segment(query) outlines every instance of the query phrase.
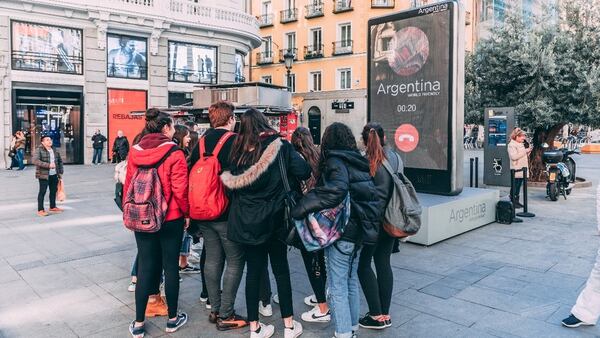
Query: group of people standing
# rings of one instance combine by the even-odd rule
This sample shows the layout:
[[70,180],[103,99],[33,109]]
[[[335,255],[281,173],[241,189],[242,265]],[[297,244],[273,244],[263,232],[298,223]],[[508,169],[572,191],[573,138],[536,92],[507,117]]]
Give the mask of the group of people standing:
[[19,170],[24,170],[25,166],[24,162],[26,143],[26,137],[24,132],[18,129],[13,135],[11,141],[9,152],[9,156],[11,159],[11,163],[7,170],[11,170],[16,167],[18,171]]
[[[366,150],[364,154],[359,151],[355,137],[349,127],[341,123],[334,123],[325,130],[320,149],[315,146],[307,129],[299,128],[294,132],[291,143],[283,140],[261,112],[251,108],[241,115],[238,131],[232,105],[221,100],[209,108],[210,127],[191,150],[185,138],[177,143],[173,141],[178,128],[168,114],[154,109],[147,110],[145,128],[133,143],[129,156],[123,190],[125,196],[140,168],[155,168],[168,207],[160,230],[153,232],[135,232],[138,254],[137,262],[136,317],[129,327],[132,337],[144,337],[145,313],[149,297],[155,294],[163,278],[168,311],[167,332],[175,332],[188,321],[187,314],[178,311],[180,259],[180,249],[184,232],[198,231],[204,238],[204,281],[212,307],[208,319],[219,330],[237,329],[250,326],[250,338],[272,337],[275,327],[260,322],[260,315],[272,315],[270,300],[264,300],[264,290],[270,288],[268,262],[277,284],[277,294],[273,300],[279,303],[284,325],[284,338],[298,338],[304,331],[294,312],[288,253],[285,206],[286,192],[283,182],[288,181],[291,190],[301,197],[291,211],[293,219],[304,219],[311,213],[333,208],[349,198],[350,218],[341,236],[334,244],[315,252],[309,252],[300,246],[308,277],[314,293],[303,300],[313,308],[300,316],[306,322],[328,322],[333,319],[335,326],[334,337],[350,338],[356,336],[359,328],[383,329],[391,326],[390,308],[393,280],[390,258],[395,240],[382,229],[385,211],[394,189],[392,176],[382,167],[385,160],[397,168],[402,168],[400,157],[386,147],[383,129],[378,123],[369,123],[364,127],[361,138]],[[200,173],[189,172],[197,162],[215,156],[221,171],[213,174],[226,189],[227,206],[220,215],[210,220],[195,220],[190,218],[190,201],[195,189],[200,189],[194,180]],[[245,292],[247,319],[234,312],[234,304],[245,266],[246,270]],[[369,313],[360,317],[360,284],[369,305]],[[178,144],[187,151],[179,151],[172,146]],[[377,273],[372,269],[373,260]]]

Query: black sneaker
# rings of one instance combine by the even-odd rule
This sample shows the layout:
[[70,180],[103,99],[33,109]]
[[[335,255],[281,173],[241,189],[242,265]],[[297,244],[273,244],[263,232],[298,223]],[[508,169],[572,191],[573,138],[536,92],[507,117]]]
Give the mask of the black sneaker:
[[364,317],[359,320],[359,323],[360,327],[370,329],[374,329],[379,330],[384,329],[387,327],[385,322],[383,321],[379,321],[374,319],[367,313]]
[[198,268],[190,265],[189,264],[184,267],[180,267],[179,269],[179,273],[182,274],[197,274],[201,272],[201,269]]
[[392,323],[391,319],[385,319],[385,324],[386,328],[389,327],[393,326],[392,325]]
[[188,315],[186,313],[182,312],[178,314],[176,319],[174,320],[168,320],[167,323],[166,331],[167,333],[171,333],[175,332],[185,324],[186,324],[188,319]]
[[576,318],[572,313],[571,315],[563,320],[562,321],[562,325],[566,327],[573,328],[580,327],[578,326],[585,325],[595,325],[593,324],[586,323]]
[[129,331],[133,338],[143,338],[145,334],[145,327],[144,325],[137,327],[135,326],[136,320],[132,321],[129,327]]

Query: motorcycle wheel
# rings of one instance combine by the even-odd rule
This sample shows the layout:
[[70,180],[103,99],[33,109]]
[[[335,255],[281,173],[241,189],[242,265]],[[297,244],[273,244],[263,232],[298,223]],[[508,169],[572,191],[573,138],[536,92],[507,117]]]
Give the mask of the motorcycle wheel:
[[570,195],[572,191],[572,189],[566,189],[565,192],[566,190],[566,195]]
[[548,183],[547,186],[548,197],[549,197],[551,201],[557,201],[558,197],[558,188],[556,183]]

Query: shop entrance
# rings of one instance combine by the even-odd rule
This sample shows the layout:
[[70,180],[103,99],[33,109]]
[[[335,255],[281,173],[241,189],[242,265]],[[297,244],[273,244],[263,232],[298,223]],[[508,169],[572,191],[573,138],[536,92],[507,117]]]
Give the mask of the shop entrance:
[[55,149],[60,153],[64,163],[69,164],[83,164],[82,114],[82,91],[56,91],[33,89],[13,89],[13,132],[20,130],[25,131],[26,139],[25,160],[27,164],[32,164],[32,155],[40,143],[41,136],[46,135],[52,138]]

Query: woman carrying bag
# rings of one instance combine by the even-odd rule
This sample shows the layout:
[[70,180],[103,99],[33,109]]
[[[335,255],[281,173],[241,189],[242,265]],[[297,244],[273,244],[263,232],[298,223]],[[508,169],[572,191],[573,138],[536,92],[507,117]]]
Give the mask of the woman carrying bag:
[[265,116],[257,110],[250,109],[241,116],[240,131],[232,147],[230,161],[232,166],[230,171],[225,171],[221,176],[224,185],[232,191],[228,224],[228,238],[232,241],[246,245],[247,272],[246,279],[246,304],[250,326],[250,338],[260,338],[273,336],[274,326],[260,323],[258,312],[261,275],[266,267],[269,257],[277,285],[282,316],[285,325],[284,338],[294,338],[300,336],[303,330],[301,324],[293,319],[292,293],[289,267],[287,259],[287,245],[281,239],[285,237],[284,214],[284,200],[286,196],[279,163],[281,157],[289,180],[296,191],[300,191],[299,180],[309,179],[311,172],[310,167],[298,154],[288,142],[282,140],[277,132],[270,127]]

